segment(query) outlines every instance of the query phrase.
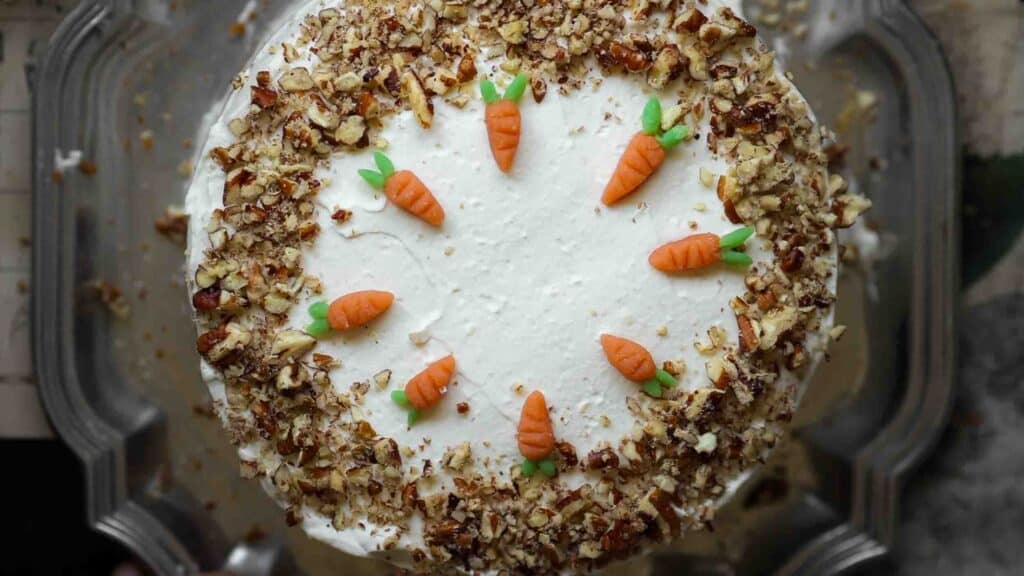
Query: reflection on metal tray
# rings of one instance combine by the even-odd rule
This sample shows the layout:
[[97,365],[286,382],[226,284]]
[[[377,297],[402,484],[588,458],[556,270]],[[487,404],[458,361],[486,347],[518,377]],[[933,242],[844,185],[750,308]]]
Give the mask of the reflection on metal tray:
[[[236,457],[218,423],[206,416],[207,394],[199,379],[190,311],[181,278],[182,248],[155,235],[152,224],[168,205],[181,204],[203,114],[223,95],[269,25],[293,2],[266,0],[243,38],[228,33],[246,3],[242,0],[188,3],[153,0],[84,0],[58,31],[36,71],[35,156],[34,341],[41,392],[56,429],[85,463],[90,522],[128,545],[159,574],[189,573],[229,564],[243,574],[293,573],[289,557],[306,573],[380,574],[388,571],[381,563],[349,558],[284,527],[283,515],[253,482],[239,480]],[[953,381],[958,209],[956,125],[951,83],[937,44],[903,2],[895,0],[817,0],[804,17],[808,36],[781,51],[797,83],[827,123],[841,116],[853,86],[878,96],[874,122],[853,123],[841,138],[851,146],[846,169],[876,204],[869,220],[886,235],[891,251],[868,272],[849,269],[842,281],[838,316],[850,329],[808,395],[793,435],[719,516],[713,533],[697,534],[611,572],[742,574],[833,574],[882,558],[895,541],[902,478],[931,447],[946,415]],[[118,320],[96,300],[96,279],[118,287],[132,312]],[[55,179],[56,155],[79,149],[98,169],[91,175],[75,169]]]

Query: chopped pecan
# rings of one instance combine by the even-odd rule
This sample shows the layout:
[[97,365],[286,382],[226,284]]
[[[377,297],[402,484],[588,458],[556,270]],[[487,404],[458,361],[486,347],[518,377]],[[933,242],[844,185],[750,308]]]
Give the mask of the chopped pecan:
[[533,77],[531,80],[531,90],[535,103],[541,103],[544,99],[547,92],[547,84],[541,77]]
[[472,81],[477,75],[477,69],[475,65],[475,55],[471,53],[468,53],[461,58],[458,64],[456,74],[457,79],[461,83]]
[[616,453],[610,448],[603,448],[589,453],[587,457],[587,467],[593,470],[606,469],[610,468],[616,470],[619,466],[619,459]]
[[797,370],[806,364],[806,352],[802,346],[796,345],[793,349],[786,357],[786,368],[790,370]]
[[777,302],[777,298],[772,291],[769,290],[762,293],[757,296],[757,304],[760,311],[766,312],[775,306]]
[[804,252],[800,249],[796,247],[792,247],[782,257],[780,264],[780,268],[787,273],[793,273],[799,271],[803,266],[805,258]]
[[662,88],[680,75],[685,65],[678,49],[672,45],[667,45],[659,53],[648,73],[648,83],[655,88]]
[[254,86],[251,90],[252,94],[251,101],[260,108],[263,109],[269,108],[277,104],[278,98],[278,94],[276,91],[258,86]]
[[301,67],[297,67],[288,70],[283,74],[278,83],[282,89],[288,92],[301,92],[313,89],[315,85],[308,69]]
[[567,466],[572,467],[577,465],[579,461],[575,447],[570,443],[566,441],[558,441],[555,446],[560,455],[562,460]]
[[627,551],[632,548],[636,541],[637,537],[637,531],[629,522],[621,520],[615,520],[611,527],[601,538],[601,547],[605,552],[618,553]]
[[208,331],[199,336],[197,343],[197,350],[200,355],[205,355],[217,344],[224,340],[227,336],[227,332],[225,324]]
[[727,218],[732,224],[741,224],[744,222],[738,213],[732,200],[726,198],[723,202],[724,211]]
[[428,543],[444,546],[456,544],[458,537],[462,532],[462,524],[456,520],[452,519],[448,519],[427,528],[426,533],[426,539]]
[[684,31],[694,33],[698,32],[703,24],[707,22],[707,18],[699,9],[691,8],[686,9],[677,16],[673,23],[673,28],[680,33]]
[[740,337],[740,348],[741,352],[752,352],[758,348],[758,338],[752,324],[750,318],[744,315],[738,315],[736,316]]
[[221,296],[221,289],[215,286],[210,286],[196,292],[193,296],[192,301],[194,308],[200,311],[208,311],[216,309],[219,305]]
[[668,534],[663,535],[667,538],[673,538],[678,536],[680,532],[680,523],[679,518],[673,506],[675,500],[673,496],[659,489],[655,489],[648,495],[647,500],[656,511],[661,522],[669,527]]
[[632,72],[636,72],[643,71],[652,65],[648,55],[638,49],[630,47],[623,43],[617,41],[613,41],[609,44],[608,51],[615,63],[620,65]]
[[431,128],[434,111],[432,102],[425,90],[422,82],[416,74],[411,71],[407,71],[402,76],[402,85],[405,92],[405,96],[408,100],[413,112],[420,124],[424,128]]

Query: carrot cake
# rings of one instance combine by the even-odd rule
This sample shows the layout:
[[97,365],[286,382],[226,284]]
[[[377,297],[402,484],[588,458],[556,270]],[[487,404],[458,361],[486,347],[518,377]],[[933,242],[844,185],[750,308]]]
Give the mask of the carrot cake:
[[242,475],[257,478],[285,509],[289,523],[350,554],[376,557],[422,571],[585,572],[710,525],[715,508],[778,441],[829,338],[838,264],[835,229],[849,226],[870,205],[828,172],[823,146],[830,138],[734,2],[715,0],[476,0],[314,0],[295,9],[236,78],[186,200],[191,219],[188,270],[204,378],[241,460]]

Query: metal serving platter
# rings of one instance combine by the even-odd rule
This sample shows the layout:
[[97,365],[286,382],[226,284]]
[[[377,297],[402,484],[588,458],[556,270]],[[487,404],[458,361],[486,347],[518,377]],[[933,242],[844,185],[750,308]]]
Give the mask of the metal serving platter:
[[[35,357],[43,399],[57,431],[84,462],[89,522],[131,548],[156,574],[184,574],[227,566],[239,573],[382,574],[390,570],[377,562],[350,558],[284,527],[283,515],[255,483],[239,479],[236,457],[217,421],[203,416],[208,398],[199,376],[190,311],[182,281],[182,247],[155,235],[153,223],[168,205],[181,203],[188,183],[178,167],[194,155],[204,114],[221,98],[269,26],[295,2],[263,0],[242,39],[228,33],[247,3],[243,0],[84,0],[62,25],[35,66],[35,225],[33,313]],[[902,0],[811,0],[803,41],[789,40],[780,54],[825,123],[833,123],[858,89],[877,96],[871,120],[856,122],[841,137],[851,147],[844,170],[876,204],[868,220],[883,235],[884,255],[869,267],[848,266],[841,281],[838,322],[850,326],[797,414],[794,433],[716,519],[714,533],[697,534],[611,572],[661,574],[838,574],[860,569],[882,559],[897,542],[901,493],[907,475],[932,447],[948,413],[954,379],[958,233],[958,151],[953,91],[939,45]],[[132,312],[121,320],[100,303],[90,283],[98,278],[120,288]],[[72,168],[56,179],[57,157],[77,149],[98,168],[92,176]]]

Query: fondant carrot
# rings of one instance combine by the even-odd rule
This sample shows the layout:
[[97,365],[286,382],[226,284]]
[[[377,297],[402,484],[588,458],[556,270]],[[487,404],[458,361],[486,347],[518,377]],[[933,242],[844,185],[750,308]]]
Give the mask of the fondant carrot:
[[664,272],[676,272],[704,268],[721,261],[734,265],[747,266],[753,264],[750,256],[737,250],[755,231],[749,227],[743,227],[723,237],[708,233],[696,234],[660,247],[650,254],[649,263],[655,268]]
[[674,388],[677,384],[676,380],[667,372],[656,367],[653,357],[649,351],[641,345],[633,341],[608,334],[601,334],[601,343],[608,360],[624,377],[635,382],[642,383],[644,391],[652,397],[659,398],[663,395],[663,388]]
[[408,410],[408,426],[414,425],[420,417],[422,412],[436,405],[447,392],[447,388],[455,371],[456,363],[454,355],[449,355],[432,363],[425,369],[411,379],[406,385],[404,391],[395,391],[391,393],[393,401]]
[[493,156],[500,170],[506,173],[511,171],[520,142],[522,126],[521,115],[518,105],[529,80],[525,74],[519,74],[506,89],[504,96],[499,98],[496,87],[490,80],[484,79],[481,83],[481,93],[486,104],[485,119],[490,146]]
[[391,161],[381,151],[375,151],[374,156],[379,172],[366,169],[359,170],[360,176],[368,183],[375,188],[383,190],[386,196],[391,202],[435,227],[440,227],[444,221],[445,213],[442,207],[428,188],[415,174],[408,170],[396,171]]
[[521,468],[522,474],[528,477],[534,475],[538,469],[547,477],[553,477],[557,471],[554,461],[549,457],[554,449],[554,435],[544,395],[539,391],[534,391],[527,398],[523,406],[517,432],[517,440],[519,449],[524,458]]
[[391,292],[368,290],[348,294],[336,299],[329,305],[325,302],[317,302],[308,309],[314,321],[307,329],[308,334],[318,337],[326,335],[330,330],[341,331],[364,326],[388,310],[394,300],[394,296]]
[[660,101],[656,98],[651,98],[645,107],[642,118],[643,130],[634,136],[628,145],[603,193],[602,202],[609,207],[634,192],[652,176],[665,160],[666,152],[681,143],[690,133],[687,125],[678,125],[665,132],[661,132],[661,122],[662,114]]
[[635,382],[642,382],[653,377],[656,370],[654,360],[649,351],[639,344],[633,341],[604,333],[601,337],[601,343],[608,360],[624,377]]

